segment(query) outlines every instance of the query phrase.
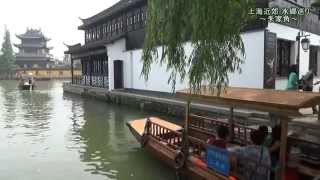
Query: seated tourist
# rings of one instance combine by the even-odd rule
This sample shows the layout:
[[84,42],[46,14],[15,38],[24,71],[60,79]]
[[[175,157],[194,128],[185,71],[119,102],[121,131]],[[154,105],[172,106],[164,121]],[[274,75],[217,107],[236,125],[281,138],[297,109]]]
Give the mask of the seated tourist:
[[271,146],[272,140],[272,138],[270,134],[269,135],[268,127],[264,125],[260,125],[258,130],[262,132],[264,135],[264,140],[263,144],[266,148],[267,147]]
[[272,179],[273,179],[275,172],[279,170],[279,159],[280,149],[281,141],[280,143],[281,133],[281,126],[278,125],[272,128],[272,139],[271,143],[269,147],[269,151],[271,156],[271,163],[272,171],[271,175]]
[[236,165],[238,173],[242,175],[244,179],[251,180],[269,180],[270,178],[270,170],[269,168],[271,164],[270,155],[267,147],[266,147],[262,145],[264,140],[264,133],[258,130],[255,130],[250,133],[251,140],[253,144],[251,145],[246,146],[236,150],[235,152],[236,158]]
[[226,149],[227,139],[229,135],[229,131],[228,127],[224,126],[219,126],[217,130],[217,135],[218,135],[217,137],[213,137],[209,139],[208,139],[207,143],[214,146],[221,148]]

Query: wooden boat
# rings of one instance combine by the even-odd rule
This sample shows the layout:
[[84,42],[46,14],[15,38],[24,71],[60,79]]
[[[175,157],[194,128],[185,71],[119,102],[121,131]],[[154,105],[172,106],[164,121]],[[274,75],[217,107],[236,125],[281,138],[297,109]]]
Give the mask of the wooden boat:
[[22,90],[34,90],[35,86],[35,83],[34,82],[30,83],[29,81],[21,81],[19,84],[19,88]]
[[[230,117],[225,119],[214,118],[204,115],[191,113],[190,102],[186,103],[186,119],[183,127],[159,118],[154,117],[131,121],[127,123],[130,130],[140,143],[142,147],[148,150],[177,171],[197,179],[231,179],[229,178],[243,179],[239,170],[232,171],[230,160],[234,157],[230,153],[218,150],[207,145],[205,140],[215,135],[214,127],[221,126],[226,126],[230,128],[231,136],[231,142],[228,146],[228,150],[250,143],[249,135],[253,128],[234,123],[233,111],[235,107],[239,107],[263,111],[272,113],[281,118],[281,136],[280,159],[282,167],[278,174],[276,174],[279,179],[284,179],[285,175],[285,167],[294,163],[285,161],[286,153],[288,137],[288,121],[293,117],[300,116],[299,109],[304,108],[311,107],[320,103],[320,95],[317,93],[307,93],[293,92],[239,88],[229,88],[225,93],[219,96],[209,94],[206,90],[202,90],[201,95],[189,94],[190,90],[180,91],[177,94],[185,97],[204,100],[211,104],[230,107]],[[299,173],[313,177],[320,176],[320,167],[314,164],[311,165],[299,160],[294,165]],[[209,155],[212,150],[228,160],[218,163],[225,163],[227,170],[212,166]],[[203,155],[204,151],[207,155],[204,159]],[[294,141],[294,139],[289,138],[289,142]],[[268,169],[267,165],[261,165]]]
[[[179,153],[177,147],[181,142],[181,138],[182,133],[180,132],[183,128],[180,126],[161,119],[154,117],[150,117],[152,118],[131,121],[127,123],[128,127],[136,138],[141,144],[145,148],[152,152],[156,152],[155,155],[156,155],[171,166],[174,167],[174,159],[177,155]],[[149,133],[154,134],[148,137],[146,130],[150,125],[150,129]],[[152,136],[156,134],[156,136]]]
[[24,90],[34,90],[35,86],[36,86],[35,81],[32,75],[33,74],[29,74],[29,75],[25,77],[21,77],[20,80],[19,85],[19,89]]

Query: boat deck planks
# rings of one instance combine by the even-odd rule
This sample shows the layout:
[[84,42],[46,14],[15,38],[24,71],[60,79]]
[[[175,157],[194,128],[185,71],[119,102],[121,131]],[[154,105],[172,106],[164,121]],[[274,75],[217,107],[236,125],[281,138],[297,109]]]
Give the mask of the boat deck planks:
[[[149,118],[152,122],[166,128],[171,130],[173,131],[177,131],[182,130],[182,127],[178,125],[174,124],[156,117],[153,117]],[[144,131],[147,119],[138,119],[140,120],[135,120],[128,122],[129,126],[135,130],[140,136],[142,136]]]

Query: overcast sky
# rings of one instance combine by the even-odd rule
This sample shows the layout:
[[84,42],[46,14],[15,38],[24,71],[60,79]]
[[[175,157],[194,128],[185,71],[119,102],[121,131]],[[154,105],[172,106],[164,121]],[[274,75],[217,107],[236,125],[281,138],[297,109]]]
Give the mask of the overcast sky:
[[[14,34],[21,34],[25,32],[27,27],[32,28],[40,28],[45,35],[51,39],[49,46],[55,47],[50,53],[62,60],[63,53],[67,48],[63,45],[63,41],[67,44],[74,44],[80,42],[83,44],[84,40],[84,36],[83,31],[78,30],[77,28],[81,23],[79,17],[86,18],[96,14],[119,1],[120,0],[1,0],[0,7],[0,42],[2,45],[5,24],[10,31],[12,43],[20,43]],[[14,50],[17,51],[16,47]]]

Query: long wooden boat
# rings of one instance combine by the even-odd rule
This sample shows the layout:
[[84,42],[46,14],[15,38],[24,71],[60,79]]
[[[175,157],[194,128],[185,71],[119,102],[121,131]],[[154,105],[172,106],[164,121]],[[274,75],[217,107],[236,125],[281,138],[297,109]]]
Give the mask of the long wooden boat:
[[19,85],[19,89],[24,90],[34,90],[36,86],[36,84],[34,79],[30,74],[30,77],[21,77],[20,81],[18,87]]
[[[281,136],[280,159],[282,167],[277,178],[284,179],[286,167],[293,163],[285,161],[286,148],[291,144],[287,144],[288,138],[288,122],[291,117],[301,115],[298,110],[301,108],[311,107],[320,103],[320,98],[319,94],[291,92],[237,88],[229,89],[229,94],[224,94],[218,97],[204,92],[200,95],[192,94],[193,98],[205,99],[215,105],[230,106],[230,117],[225,119],[214,118],[204,115],[191,113],[190,103],[186,103],[186,119],[183,127],[159,118],[154,117],[130,121],[127,124],[132,133],[141,144],[142,147],[148,150],[177,171],[188,175],[197,179],[231,179],[229,178],[243,179],[238,171],[231,171],[231,167],[227,173],[218,168],[213,167],[209,162],[208,157],[203,157],[203,152],[209,153],[210,147],[205,143],[208,138],[216,135],[214,127],[221,126],[225,126],[230,128],[232,138],[228,146],[228,150],[250,143],[249,135],[253,128],[234,123],[233,111],[235,107],[247,107],[248,109],[263,110],[278,115],[281,119]],[[300,161],[295,163],[295,167],[299,173],[313,177],[320,176],[320,169],[313,160],[313,165]],[[227,154],[229,165],[232,158],[230,154],[224,152],[220,155],[224,156]],[[190,95],[190,90],[178,92],[181,95]],[[312,147],[320,149],[320,145],[313,144]],[[294,139],[289,138],[289,143],[295,143]],[[271,168],[266,165],[265,168]]]
[[[161,160],[173,168],[191,176],[196,179],[200,178],[209,179],[227,179],[229,178],[217,173],[213,170],[208,168],[206,164],[200,159],[200,154],[195,154],[191,156],[187,157],[183,151],[183,127],[178,125],[156,117],[151,117],[144,119],[129,121],[127,124],[129,128],[132,133],[141,144],[143,148],[147,149]],[[199,139],[193,138],[192,140],[194,151],[199,147],[195,146],[203,146],[205,142]],[[186,162],[187,166],[184,166]]]

